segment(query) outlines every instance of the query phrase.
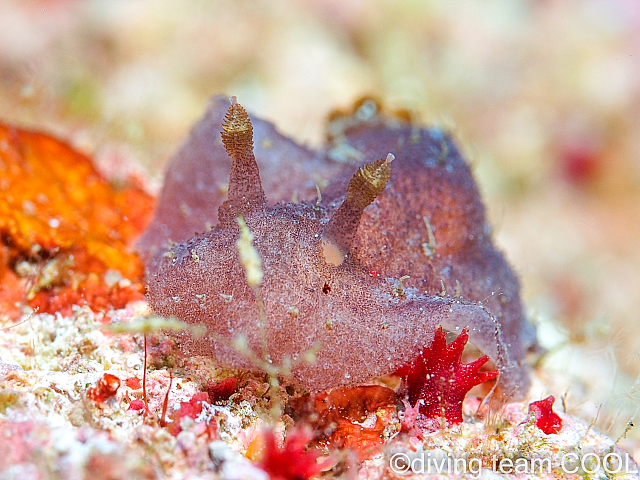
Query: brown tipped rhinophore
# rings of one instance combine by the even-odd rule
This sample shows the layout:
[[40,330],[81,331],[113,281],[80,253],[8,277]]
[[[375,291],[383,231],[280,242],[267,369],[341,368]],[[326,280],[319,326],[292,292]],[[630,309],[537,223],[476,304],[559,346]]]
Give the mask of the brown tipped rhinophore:
[[228,199],[222,208],[230,211],[232,217],[242,213],[246,213],[248,209],[263,208],[266,204],[266,198],[262,186],[258,165],[254,156],[253,127],[246,110],[236,101],[236,97],[230,97],[231,104],[226,114],[222,127],[221,137],[226,151],[232,160],[228,188]]
[[[211,356],[222,366],[256,370],[260,363],[237,351],[239,340],[261,358],[266,354],[273,365],[292,364],[290,381],[313,391],[344,385],[355,385],[391,372],[413,359],[432,341],[438,325],[454,332],[468,326],[471,342],[492,358],[500,372],[499,384],[504,393],[522,397],[529,385],[523,358],[535,339],[535,332],[521,312],[518,279],[492,243],[479,194],[469,170],[450,138],[437,129],[421,129],[401,118],[380,116],[374,102],[364,102],[355,113],[336,117],[330,126],[331,139],[325,150],[314,153],[279,135],[271,125],[257,119],[252,123],[241,105],[218,96],[171,164],[155,218],[141,244],[148,261],[148,300],[156,313],[207,326],[209,335],[198,339],[185,332],[176,335],[186,354]],[[261,260],[260,301],[248,281],[236,246],[240,233],[236,219],[240,213],[254,238],[252,244]],[[359,166],[390,151],[398,157],[390,166],[393,157]],[[302,360],[309,351],[317,352],[311,364]],[[322,202],[317,202],[316,184],[322,187]],[[181,241],[167,250],[167,238]],[[215,136],[223,122],[222,143]]]
[[360,168],[350,181],[347,188],[345,200],[333,215],[323,232],[323,246],[325,258],[330,264],[339,265],[352,246],[354,238],[364,210],[383,191],[389,180],[391,171],[390,163],[396,158],[390,153],[387,157],[367,164]]

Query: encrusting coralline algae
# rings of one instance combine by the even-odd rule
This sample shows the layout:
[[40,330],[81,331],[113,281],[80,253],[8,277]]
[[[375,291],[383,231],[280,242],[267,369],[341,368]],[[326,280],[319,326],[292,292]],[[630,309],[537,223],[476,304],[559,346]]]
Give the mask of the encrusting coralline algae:
[[[360,384],[376,376],[388,374],[415,358],[432,340],[438,325],[455,332],[469,325],[471,342],[493,359],[500,371],[499,385],[506,395],[523,396],[529,383],[522,361],[527,350],[535,342],[535,331],[523,315],[516,276],[491,241],[481,200],[469,169],[449,138],[436,129],[421,129],[398,116],[383,117],[373,101],[362,102],[352,114],[336,115],[329,126],[329,146],[315,153],[279,135],[269,123],[250,119],[243,107],[220,96],[214,99],[169,168],[154,220],[138,245],[148,264],[147,298],[156,313],[207,326],[208,334],[198,340],[185,331],[177,335],[186,353],[211,356],[222,365],[242,369],[257,369],[264,360],[289,372],[291,382],[315,391],[337,386]],[[260,281],[250,286],[236,246],[244,224],[262,263]],[[225,113],[222,140],[218,132]]]

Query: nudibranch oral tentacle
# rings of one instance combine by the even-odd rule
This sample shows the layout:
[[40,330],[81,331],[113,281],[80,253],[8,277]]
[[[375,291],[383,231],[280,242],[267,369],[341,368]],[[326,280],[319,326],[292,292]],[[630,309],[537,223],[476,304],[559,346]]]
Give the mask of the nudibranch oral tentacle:
[[[376,109],[333,120],[331,142],[325,150],[315,154],[278,134],[267,122],[253,121],[237,102],[217,96],[209,111],[171,163],[154,221],[139,245],[148,266],[148,300],[156,313],[207,326],[210,335],[196,339],[186,331],[177,335],[185,353],[211,356],[222,366],[254,370],[257,365],[232,346],[239,337],[252,352],[265,352],[274,365],[291,364],[291,382],[314,391],[345,385],[355,385],[392,372],[415,357],[430,343],[439,324],[454,332],[468,326],[471,341],[495,362],[500,372],[499,383],[508,394],[523,395],[529,385],[523,356],[535,340],[535,332],[522,313],[517,278],[492,243],[478,192],[470,172],[450,139],[438,130],[421,129],[398,118],[383,117]],[[236,245],[241,232],[236,221],[240,213],[253,237],[253,247],[261,259],[260,309],[253,288],[247,283]],[[391,151],[399,158],[391,164],[392,156],[363,165]],[[299,361],[310,351],[315,351],[315,362]],[[317,203],[316,185],[322,185],[322,201]],[[179,215],[176,211],[197,213],[197,222],[189,215]],[[222,142],[217,132],[224,121]],[[219,187],[229,178],[228,190]],[[264,329],[257,328],[264,315]]]

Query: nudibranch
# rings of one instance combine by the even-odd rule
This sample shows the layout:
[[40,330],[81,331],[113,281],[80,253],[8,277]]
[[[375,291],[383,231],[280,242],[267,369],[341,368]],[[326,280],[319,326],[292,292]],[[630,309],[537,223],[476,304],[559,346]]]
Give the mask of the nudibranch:
[[[492,243],[484,209],[470,171],[450,138],[439,130],[420,128],[399,116],[382,116],[378,105],[370,100],[360,103],[352,114],[335,115],[329,126],[329,144],[320,152],[309,150],[280,135],[267,121],[253,120],[237,101],[218,96],[171,162],[152,224],[137,245],[147,264],[147,298],[155,313],[206,326],[208,333],[199,339],[184,331],[176,335],[185,353],[211,356],[222,366],[251,370],[260,366],[246,351],[275,365],[290,365],[290,382],[315,392],[337,386],[361,384],[377,376],[388,374],[415,358],[432,341],[438,325],[456,333],[468,325],[471,342],[493,360],[500,371],[499,386],[507,395],[522,396],[528,386],[524,355],[535,342],[535,330],[523,315],[518,279]],[[236,243],[251,238],[261,266],[259,278],[249,281]]]

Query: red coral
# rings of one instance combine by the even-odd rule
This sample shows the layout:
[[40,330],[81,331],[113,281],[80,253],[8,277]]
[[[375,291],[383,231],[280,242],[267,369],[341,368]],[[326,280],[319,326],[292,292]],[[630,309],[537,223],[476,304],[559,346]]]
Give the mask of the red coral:
[[209,400],[212,404],[216,402],[221,401],[228,400],[230,396],[236,392],[237,386],[237,379],[234,377],[230,377],[225,379],[218,383],[211,383],[207,388],[207,392],[209,396]]
[[189,417],[194,420],[199,416],[202,411],[202,402],[209,402],[209,395],[205,392],[198,392],[188,402],[181,402],[180,409],[171,414],[172,423],[167,426],[168,431],[174,436],[176,436],[181,432],[182,428],[180,425],[180,420],[185,417]]
[[562,420],[553,410],[553,405],[555,401],[554,396],[549,396],[542,400],[536,401],[529,404],[529,415],[533,414],[536,420],[536,426],[542,430],[546,434],[558,433],[562,427]]
[[257,465],[270,475],[271,480],[304,480],[312,478],[333,463],[333,459],[328,458],[320,462],[316,460],[322,455],[318,450],[305,451],[313,436],[312,432],[307,429],[297,429],[289,432],[282,448],[277,448],[275,433],[271,430],[265,431],[263,435],[264,441],[263,457]]
[[365,458],[376,451],[377,447],[384,443],[383,433],[392,414],[396,409],[396,395],[394,391],[386,387],[373,385],[335,389],[328,393],[319,394],[313,397],[307,396],[295,399],[290,402],[293,409],[293,415],[296,420],[303,420],[309,422],[315,434],[314,444],[341,449],[349,448],[357,451],[361,458]]
[[462,423],[462,404],[466,395],[473,387],[498,376],[498,371],[490,371],[480,372],[479,370],[490,358],[485,355],[469,364],[462,364],[461,359],[464,348],[468,340],[468,328],[464,329],[456,339],[447,346],[446,341],[446,336],[441,326],[436,332],[434,339],[431,345],[423,350],[415,360],[397,370],[396,374],[402,377],[408,396],[410,404],[415,405],[421,399],[420,412],[430,418],[440,418],[444,416],[450,423]]
[[116,376],[111,374],[105,373],[97,382],[95,387],[91,387],[88,389],[86,394],[88,399],[98,403],[102,403],[115,395],[120,385],[120,379]]

